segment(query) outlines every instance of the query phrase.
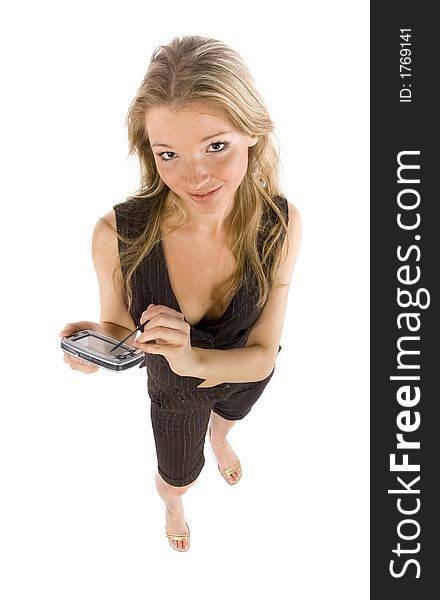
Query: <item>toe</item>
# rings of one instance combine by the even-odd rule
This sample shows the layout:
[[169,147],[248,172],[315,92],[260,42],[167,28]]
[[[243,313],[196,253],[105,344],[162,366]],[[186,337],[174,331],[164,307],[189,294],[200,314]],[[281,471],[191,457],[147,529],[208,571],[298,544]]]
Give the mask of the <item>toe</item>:
[[235,470],[234,472],[229,475],[228,476],[228,482],[231,484],[235,483],[238,479],[238,476]]

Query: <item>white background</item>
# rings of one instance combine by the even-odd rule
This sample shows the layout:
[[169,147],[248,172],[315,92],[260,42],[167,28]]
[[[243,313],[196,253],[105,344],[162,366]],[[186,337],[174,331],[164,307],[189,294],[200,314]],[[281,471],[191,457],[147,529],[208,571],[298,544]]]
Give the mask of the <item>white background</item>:
[[[369,7],[367,1],[263,2],[252,1],[64,2],[17,2],[0,14],[2,75],[1,118],[2,384],[0,422],[0,557],[1,565],[0,594],[3,599],[140,599],[157,592],[163,598],[214,599],[250,597],[362,600],[369,596],[368,405],[368,249]],[[275,376],[248,418],[236,426],[229,436],[244,467],[240,484],[229,488],[218,473],[211,449],[206,446],[206,465],[196,485],[185,496],[186,517],[191,530],[191,550],[186,555],[172,551],[164,535],[164,509],[154,487],[155,456],[144,370],[86,376],[69,370],[62,360],[57,334],[66,322],[84,319],[99,321],[98,292],[90,254],[91,233],[97,219],[138,188],[138,164],[128,153],[125,117],[155,47],[185,33],[216,37],[236,48],[247,62],[275,122],[281,153],[284,192],[303,214],[303,241],[293,281]]]

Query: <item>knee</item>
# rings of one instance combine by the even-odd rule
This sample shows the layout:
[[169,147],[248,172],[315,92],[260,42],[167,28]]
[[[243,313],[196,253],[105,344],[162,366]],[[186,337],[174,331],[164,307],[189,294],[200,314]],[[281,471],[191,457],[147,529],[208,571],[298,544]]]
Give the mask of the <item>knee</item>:
[[156,483],[163,487],[168,492],[175,496],[182,496],[190,487],[194,485],[195,481],[185,486],[174,486],[168,483],[161,477],[159,473],[156,473]]
[[183,495],[193,484],[188,484],[190,485],[178,487],[167,484],[167,486],[170,492],[171,493],[175,496],[179,497]]

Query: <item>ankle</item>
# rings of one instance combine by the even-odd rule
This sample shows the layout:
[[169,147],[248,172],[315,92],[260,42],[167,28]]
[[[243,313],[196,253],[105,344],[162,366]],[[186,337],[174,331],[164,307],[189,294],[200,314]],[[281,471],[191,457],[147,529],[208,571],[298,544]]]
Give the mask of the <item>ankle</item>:
[[226,442],[226,438],[225,437],[222,443],[215,443],[211,438],[210,441],[211,445],[215,447],[220,447],[224,446]]
[[224,437],[222,442],[218,444],[218,440],[214,441],[215,436],[212,435],[212,428],[210,425],[209,429],[208,434],[209,432],[209,440],[212,446],[217,447],[221,447],[225,445],[226,441],[226,436]]
[[171,514],[179,514],[183,513],[183,506],[179,506],[181,507],[179,508],[173,506],[171,509],[170,506],[166,503],[165,502],[166,510]]

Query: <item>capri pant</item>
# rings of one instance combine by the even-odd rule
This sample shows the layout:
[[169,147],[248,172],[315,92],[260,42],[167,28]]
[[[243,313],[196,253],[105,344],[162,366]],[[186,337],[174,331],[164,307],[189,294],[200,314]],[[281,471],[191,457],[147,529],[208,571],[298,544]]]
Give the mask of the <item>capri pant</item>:
[[148,378],[148,390],[151,401],[151,417],[157,456],[159,473],[164,480],[171,485],[179,487],[188,485],[196,480],[204,465],[204,444],[211,412],[212,411],[227,420],[241,420],[249,413],[253,405],[258,399],[273,375],[274,370],[268,377],[261,381],[245,383],[223,383],[210,388],[196,388],[185,392],[163,385],[150,376]]

